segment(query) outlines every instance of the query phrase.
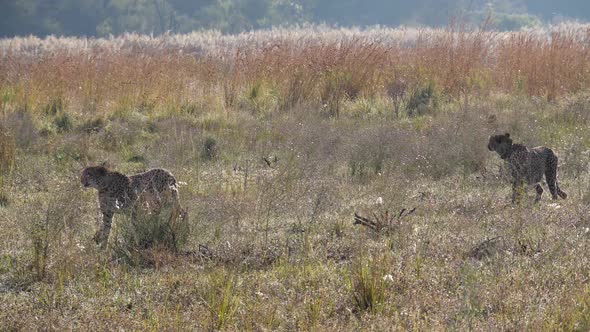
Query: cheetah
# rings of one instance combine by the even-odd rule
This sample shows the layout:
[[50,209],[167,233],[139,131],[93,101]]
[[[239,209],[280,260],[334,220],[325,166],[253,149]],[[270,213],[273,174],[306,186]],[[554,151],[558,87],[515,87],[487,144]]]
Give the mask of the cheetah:
[[81,182],[84,187],[90,187],[98,189],[99,205],[102,216],[102,224],[94,237],[95,242],[100,245],[104,245],[108,239],[114,213],[131,213],[133,218],[136,218],[136,208],[143,208],[151,212],[159,212],[162,206],[162,202],[168,199],[173,205],[173,217],[185,217],[186,212],[181,208],[178,197],[178,187],[176,179],[169,171],[159,168],[149,170],[145,172],[129,176],[108,169],[102,166],[91,166],[84,169],[81,176]]
[[509,133],[502,135],[494,135],[489,137],[488,150],[497,152],[501,158],[506,162],[512,178],[512,203],[515,203],[519,197],[519,192],[523,185],[534,185],[536,192],[535,202],[540,202],[543,193],[543,189],[540,184],[544,175],[553,199],[560,197],[563,199],[567,199],[567,194],[560,189],[557,180],[557,174],[558,158],[554,152],[550,149],[542,146],[528,149],[525,145],[513,143]]

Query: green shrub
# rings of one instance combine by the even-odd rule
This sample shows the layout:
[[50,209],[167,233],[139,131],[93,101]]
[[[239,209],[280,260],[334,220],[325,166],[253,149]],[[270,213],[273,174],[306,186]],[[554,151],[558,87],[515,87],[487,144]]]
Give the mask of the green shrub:
[[492,23],[498,30],[503,31],[514,31],[519,30],[525,28],[538,28],[544,25],[542,22],[537,16],[530,14],[495,13],[493,13]]

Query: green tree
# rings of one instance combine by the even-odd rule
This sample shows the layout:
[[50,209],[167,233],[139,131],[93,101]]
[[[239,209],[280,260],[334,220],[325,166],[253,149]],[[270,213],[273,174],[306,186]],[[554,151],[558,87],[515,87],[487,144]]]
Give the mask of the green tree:
[[563,16],[575,18],[587,21],[590,20],[590,1],[586,0],[563,0],[559,1],[549,0],[523,0],[527,8],[531,13],[539,15],[546,19],[550,19],[559,16]]

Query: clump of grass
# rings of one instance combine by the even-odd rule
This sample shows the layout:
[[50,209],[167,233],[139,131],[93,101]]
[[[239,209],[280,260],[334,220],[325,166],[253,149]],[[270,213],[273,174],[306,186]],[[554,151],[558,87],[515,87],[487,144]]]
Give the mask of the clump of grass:
[[140,201],[131,213],[125,215],[121,215],[113,236],[115,240],[113,247],[115,256],[122,259],[130,265],[148,265],[152,263],[149,250],[165,250],[173,252],[179,251],[186,242],[189,235],[189,221],[186,212],[164,197],[162,203],[162,208],[158,211],[149,211],[144,208]]
[[386,304],[388,293],[388,279],[386,266],[383,258],[379,259],[361,256],[357,261],[353,263],[348,272],[349,289],[356,309],[360,312],[364,312],[377,313],[382,312]]
[[412,116],[416,116],[425,115],[433,112],[437,109],[439,105],[438,96],[434,85],[432,82],[428,82],[426,85],[417,87],[412,91],[406,104],[406,108],[408,115]]
[[253,83],[247,90],[245,95],[240,98],[239,103],[239,108],[246,110],[255,114],[268,114],[272,112],[276,107],[276,103],[275,96],[273,96],[272,92],[267,83],[261,80],[260,80]]
[[3,175],[9,173],[13,169],[15,161],[16,147],[16,143],[12,135],[9,135],[7,131],[0,125],[0,186],[2,183],[1,179]]
[[64,99],[60,97],[56,97],[44,106],[43,110],[46,115],[55,116],[60,113],[62,113],[65,107]]
[[[354,140],[355,143],[348,148],[348,159],[347,161],[349,173],[352,179],[365,183],[377,176],[382,175],[387,169],[393,159],[402,154],[402,151],[396,150],[398,136],[398,132],[393,128],[379,127],[368,130],[364,129],[355,129],[357,136]],[[409,138],[405,136],[404,140]]]
[[323,84],[321,91],[320,98],[323,106],[330,116],[339,116],[343,104],[346,98],[352,98],[357,96],[358,92],[351,83],[352,81],[352,73],[333,70],[327,70],[325,74],[324,73]]
[[49,213],[45,220],[38,220],[33,222],[30,232],[32,243],[32,256],[33,258],[32,265],[36,280],[39,281],[44,279],[46,275],[46,271],[49,255]]
[[53,124],[55,127],[57,132],[60,133],[64,133],[68,132],[72,130],[74,126],[74,122],[71,116],[67,113],[63,113],[59,115],[53,120]]
[[[56,256],[62,253],[62,248],[73,239],[64,237],[64,231],[75,229],[80,216],[80,210],[76,208],[77,198],[80,195],[77,189],[70,186],[68,190],[60,191],[53,191],[49,199],[45,200],[38,197],[26,198],[26,212],[23,216],[22,229],[28,242],[26,259],[30,261],[29,267],[31,272],[30,281],[44,281],[52,279],[55,275],[55,270],[50,267],[55,263]],[[65,266],[58,266],[59,270]],[[60,186],[66,187],[62,183]],[[22,281],[26,283],[26,278]]]
[[9,203],[9,199],[7,195],[7,194],[3,193],[5,192],[0,191],[0,208],[3,208],[8,207]]
[[147,160],[145,156],[137,154],[132,154],[127,160],[127,162],[136,163],[146,163]]
[[399,117],[401,108],[406,96],[408,88],[407,82],[401,78],[395,78],[391,79],[385,84],[386,94],[391,101],[393,105],[393,109],[396,117]]
[[218,273],[212,276],[209,280],[209,289],[205,291],[204,298],[205,302],[210,314],[210,328],[216,330],[222,330],[229,327],[237,312],[239,302],[239,298],[236,292],[236,278],[228,272],[223,273]]
[[83,123],[80,127],[80,130],[88,134],[98,133],[100,131],[106,126],[106,122],[103,117],[98,117],[93,119],[92,119]]

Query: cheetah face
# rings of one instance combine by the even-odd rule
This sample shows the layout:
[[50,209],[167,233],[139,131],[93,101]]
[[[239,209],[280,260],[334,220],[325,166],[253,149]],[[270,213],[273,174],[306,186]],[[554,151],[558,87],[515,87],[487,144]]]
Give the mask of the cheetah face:
[[487,146],[490,151],[496,151],[500,156],[504,156],[509,153],[510,149],[512,146],[512,140],[509,133],[502,135],[496,135],[490,136],[488,146]]
[[94,166],[85,168],[82,172],[81,178],[81,182],[84,187],[89,187],[98,188],[100,186],[101,180],[104,176],[106,176],[108,172],[106,168],[101,166]]

